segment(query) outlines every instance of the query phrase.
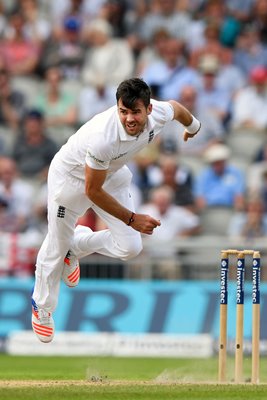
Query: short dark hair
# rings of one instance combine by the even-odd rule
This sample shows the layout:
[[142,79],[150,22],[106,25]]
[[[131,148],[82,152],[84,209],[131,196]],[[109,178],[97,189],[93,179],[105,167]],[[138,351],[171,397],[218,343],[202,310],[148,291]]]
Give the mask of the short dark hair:
[[150,103],[151,91],[149,87],[142,79],[138,78],[133,78],[122,81],[118,87],[116,92],[116,96],[117,104],[120,98],[124,106],[130,109],[133,109],[137,100],[142,100],[145,106],[148,107]]
[[44,119],[44,115],[43,115],[42,111],[41,111],[38,109],[31,109],[26,112],[25,117],[27,119],[34,119],[42,121]]

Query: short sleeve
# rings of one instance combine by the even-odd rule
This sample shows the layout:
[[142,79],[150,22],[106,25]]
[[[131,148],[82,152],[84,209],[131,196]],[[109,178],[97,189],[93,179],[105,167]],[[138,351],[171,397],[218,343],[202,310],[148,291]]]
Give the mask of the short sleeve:
[[94,169],[105,170],[109,168],[109,165],[112,158],[112,151],[111,146],[108,145],[108,143],[105,143],[104,139],[100,138],[95,136],[90,142],[90,143],[87,148],[86,156],[85,160],[87,165],[92,168]]
[[162,101],[154,100],[155,99],[151,100],[152,106],[153,104],[154,118],[155,118],[163,123],[165,123],[173,120],[174,118],[174,110],[172,104],[167,101]]

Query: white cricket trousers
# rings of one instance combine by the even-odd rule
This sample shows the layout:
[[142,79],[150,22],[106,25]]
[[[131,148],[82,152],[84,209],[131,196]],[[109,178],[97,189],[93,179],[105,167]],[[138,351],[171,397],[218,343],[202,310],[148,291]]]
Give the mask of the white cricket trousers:
[[[79,258],[95,253],[120,259],[127,260],[138,255],[142,249],[142,242],[140,233],[104,211],[92,203],[84,194],[84,182],[59,173],[52,162],[48,176],[48,232],[37,256],[35,276],[35,284],[32,297],[38,306],[50,312],[54,311],[57,305],[61,278],[64,265],[64,259],[69,249]],[[134,204],[130,192],[131,173],[127,167],[123,167],[109,178],[104,186],[105,190],[129,210],[134,210]],[[79,217],[90,207],[94,210],[105,223],[109,229],[93,232],[90,228],[76,224]]]

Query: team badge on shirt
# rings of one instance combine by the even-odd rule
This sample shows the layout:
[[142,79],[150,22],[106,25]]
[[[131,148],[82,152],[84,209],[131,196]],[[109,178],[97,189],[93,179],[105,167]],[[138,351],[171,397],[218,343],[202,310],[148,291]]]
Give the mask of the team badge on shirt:
[[154,130],[153,130],[149,132],[149,136],[148,143],[149,143],[153,140],[154,136]]
[[65,212],[66,208],[64,206],[60,206],[58,207],[57,216],[59,218],[64,218],[65,216]]

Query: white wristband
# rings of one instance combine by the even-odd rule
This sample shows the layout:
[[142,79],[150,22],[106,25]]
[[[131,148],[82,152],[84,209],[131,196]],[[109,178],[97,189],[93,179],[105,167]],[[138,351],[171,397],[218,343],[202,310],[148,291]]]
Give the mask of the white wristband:
[[191,134],[193,134],[197,133],[200,128],[201,125],[199,120],[197,120],[192,114],[192,119],[193,119],[191,124],[189,126],[185,126],[186,131]]

